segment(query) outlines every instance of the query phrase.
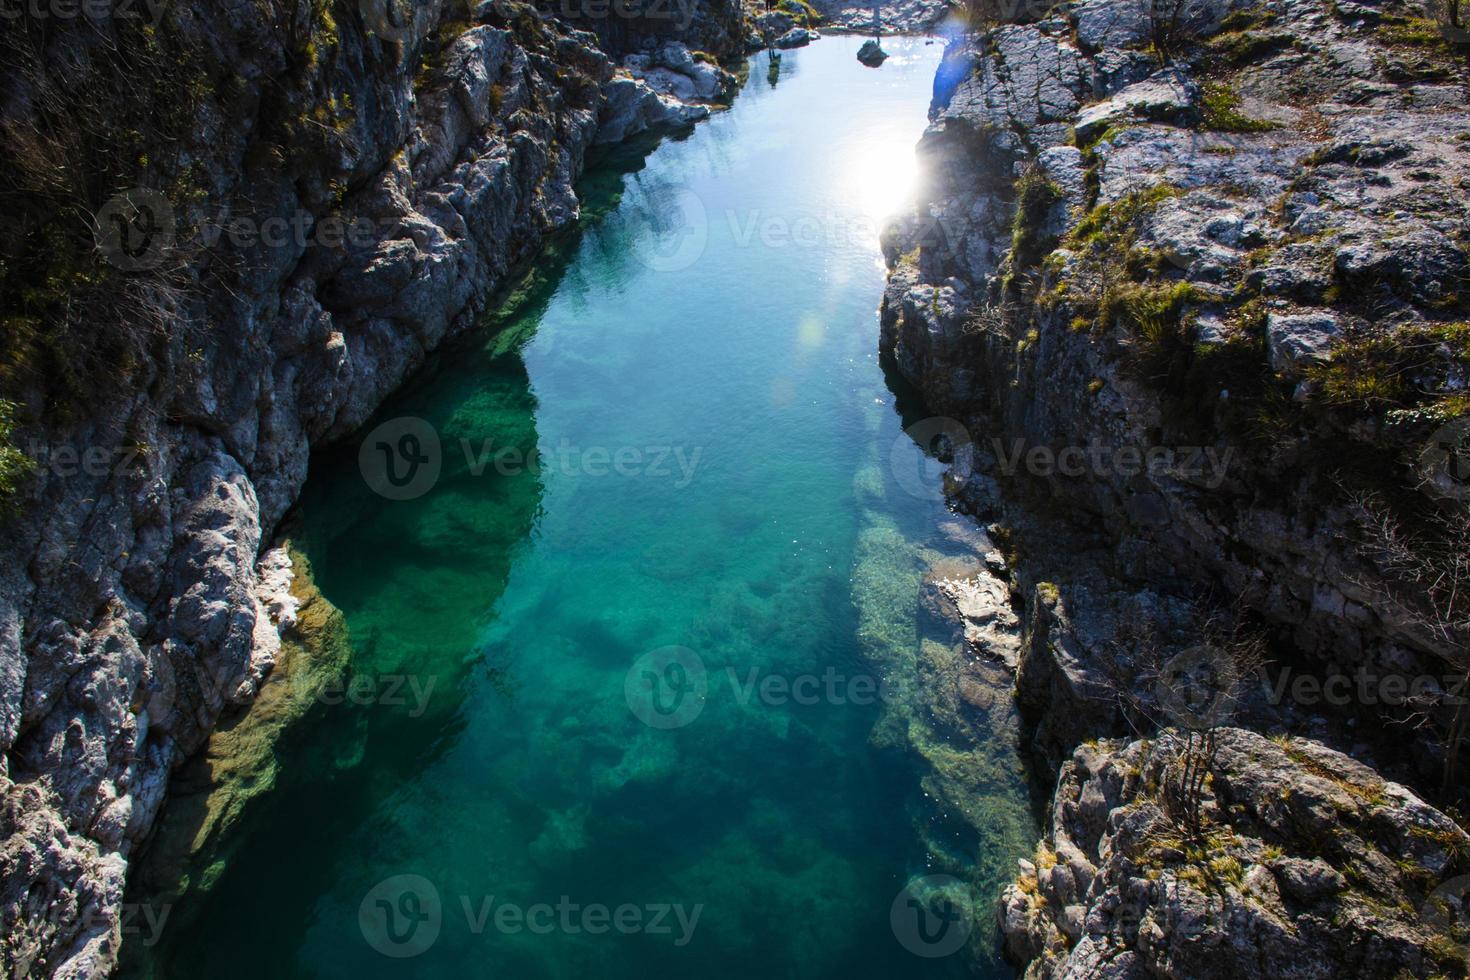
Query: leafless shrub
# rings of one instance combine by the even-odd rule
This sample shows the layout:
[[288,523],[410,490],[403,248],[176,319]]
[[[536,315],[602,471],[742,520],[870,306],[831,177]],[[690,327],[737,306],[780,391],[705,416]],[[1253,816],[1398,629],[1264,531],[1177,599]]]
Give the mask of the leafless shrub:
[[985,302],[975,305],[969,310],[966,322],[967,331],[976,334],[993,336],[1004,342],[1012,341],[1013,327],[1019,312],[1019,306],[1008,299],[995,302]]
[[1191,24],[1192,5],[1197,0],[1150,0],[1149,21],[1151,46],[1162,67],[1174,62],[1183,49],[1196,40]]
[[157,344],[166,342],[186,281],[180,260],[152,269],[128,273],[110,264],[98,250],[98,215],[119,191],[142,182],[150,162],[177,142],[162,118],[169,115],[180,130],[191,123],[188,92],[200,86],[180,46],[157,40],[162,35],[121,19],[105,27],[85,21],[65,25],[42,19],[11,24],[0,38],[0,202],[12,226],[0,248],[0,318],[6,329],[0,340],[0,388],[7,393],[32,392],[50,409],[64,411],[115,390],[118,380],[158,356]]
[[1458,43],[1470,42],[1470,28],[1463,4],[1463,0],[1431,0],[1430,5],[1431,15],[1445,31],[1449,40]]
[[1432,734],[1443,752],[1442,791],[1448,791],[1456,781],[1458,758],[1470,727],[1470,712],[1462,692],[1470,688],[1470,503],[1459,501],[1435,511],[1419,530],[1410,531],[1379,497],[1361,493],[1354,498],[1351,511],[1363,535],[1359,549],[1378,574],[1354,576],[1353,582],[1373,597],[1381,613],[1400,622],[1435,646],[1461,681],[1455,690],[1438,689],[1412,697],[1404,724]]
[[1266,663],[1264,639],[1247,625],[1242,615],[1208,617],[1197,631],[1201,642],[1180,651],[1177,644],[1163,642],[1158,628],[1147,620],[1123,628],[1103,658],[1103,670],[1127,722],[1142,736],[1156,729],[1160,734],[1159,749],[1170,754],[1162,795],[1166,810],[1177,829],[1187,840],[1201,840],[1205,833],[1204,805],[1219,746],[1219,732],[1237,715]]

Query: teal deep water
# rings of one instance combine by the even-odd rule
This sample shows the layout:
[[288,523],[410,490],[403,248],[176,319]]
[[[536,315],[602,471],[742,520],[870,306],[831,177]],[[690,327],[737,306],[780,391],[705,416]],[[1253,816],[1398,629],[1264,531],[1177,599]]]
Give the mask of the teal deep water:
[[[984,948],[932,959],[913,955],[890,928],[890,907],[909,879],[935,871],[934,845],[1013,868],[1016,828],[996,826],[996,841],[954,825],[922,788],[913,755],[872,739],[882,711],[868,685],[883,674],[863,636],[917,637],[913,602],[861,606],[854,584],[872,578],[912,592],[920,547],[947,515],[935,496],[908,492],[887,461],[904,425],[876,355],[882,274],[875,219],[904,195],[942,46],[919,39],[884,39],[892,58],[875,72],[854,60],[860,37],[835,37],[784,55],[775,78],[763,53],[733,108],[643,159],[626,153],[595,163],[583,185],[588,208],[580,232],[498,316],[493,335],[440,356],[369,423],[393,452],[410,417],[438,437],[438,479],[412,499],[388,499],[365,480],[358,440],[316,457],[295,540],[312,560],[320,589],[345,613],[354,643],[355,698],[318,706],[281,744],[282,772],[212,888],[148,954],[153,975],[172,977],[930,977],[1010,975]],[[980,877],[974,908],[987,921],[999,883]],[[1020,779],[1002,789],[1024,810]]]

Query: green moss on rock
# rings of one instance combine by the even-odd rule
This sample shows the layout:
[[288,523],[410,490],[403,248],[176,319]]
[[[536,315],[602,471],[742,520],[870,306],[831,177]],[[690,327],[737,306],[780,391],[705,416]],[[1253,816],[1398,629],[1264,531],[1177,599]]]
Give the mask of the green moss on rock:
[[283,634],[278,662],[249,708],[221,721],[201,752],[177,771],[171,782],[169,799],[137,876],[135,886],[168,903],[194,891],[207,891],[231,858],[233,848],[246,836],[232,830],[245,817],[252,802],[275,786],[280,761],[275,750],[283,734],[315,705],[328,686],[341,680],[352,657],[345,616],[317,590],[307,557],[287,542],[293,569],[291,593],[298,603],[296,626]]
[[1203,128],[1223,132],[1244,133],[1269,131],[1279,127],[1276,123],[1247,116],[1239,111],[1241,98],[1235,88],[1227,83],[1206,83],[1202,89],[1201,109]]

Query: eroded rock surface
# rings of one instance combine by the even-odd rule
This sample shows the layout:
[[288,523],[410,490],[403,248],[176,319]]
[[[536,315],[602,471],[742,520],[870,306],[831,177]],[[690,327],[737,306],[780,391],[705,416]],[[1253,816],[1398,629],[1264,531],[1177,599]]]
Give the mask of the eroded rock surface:
[[[280,639],[294,617],[279,556],[261,556],[304,481],[311,447],[349,435],[443,341],[466,330],[540,245],[579,217],[573,185],[603,120],[610,141],[651,126],[696,118],[729,87],[728,75],[689,49],[729,57],[744,46],[740,7],[701,2],[685,24],[582,21],[596,36],[514,2],[413,4],[408,22],[365,21],[372,4],[172,7],[146,32],[128,18],[8,25],[6,42],[26,55],[6,60],[0,121],[8,134],[65,130],[69,100],[116,88],[142,96],[161,84],[159,117],[178,131],[128,157],[89,158],[102,211],[118,172],[172,204],[162,259],[98,246],[112,262],[123,311],[148,317],[145,346],[117,358],[108,384],[87,386],[69,412],[48,412],[44,377],[15,393],[26,426],[20,444],[110,454],[105,467],[43,466],[20,485],[0,543],[0,882],[0,972],[16,976],[101,977],[117,956],[124,870],[156,822],[171,770],[201,750],[219,718],[252,703],[290,652]],[[11,139],[7,158],[44,185],[68,154]],[[243,223],[299,229],[278,241],[211,233]],[[645,52],[659,63],[640,77],[616,69],[598,39],[617,55]],[[120,85],[106,71],[119,50],[154,67]]]
[[1095,743],[1080,747],[1061,770],[1046,837],[1002,899],[999,915],[1009,953],[1027,966],[1027,978],[1240,978],[1321,980],[1349,976],[1378,977],[1462,975],[1465,954],[1436,924],[1437,916],[1452,914],[1425,899],[1435,882],[1463,875],[1470,838],[1452,819],[1350,758],[1304,738],[1271,740],[1243,729],[1220,729],[1204,805],[1205,829],[1198,838],[1183,831],[1173,798],[1183,735],[1172,729],[1149,741]]
[[823,25],[831,30],[875,35],[909,33],[924,33],[933,31],[947,18],[953,15],[954,7],[945,0],[882,0],[876,3],[853,2],[853,0],[813,0],[813,5],[823,18]]
[[706,54],[697,59],[681,42],[667,41],[650,53],[635,53],[624,57],[623,65],[603,87],[605,102],[596,139],[599,144],[620,142],[629,137],[652,130],[686,127],[709,117],[712,105],[733,98],[736,83],[733,75],[713,63]]
[[[1450,704],[1426,728],[1407,721],[1413,709],[1368,695],[1330,706],[1252,682],[1243,686],[1211,775],[1212,853],[1189,854],[1158,792],[1171,758],[1154,743],[1077,749],[1090,739],[1152,731],[1170,711],[1159,665],[1212,639],[1221,619],[1247,624],[1269,651],[1272,671],[1428,678],[1434,690],[1464,662],[1464,626],[1434,627],[1444,596],[1410,584],[1365,543],[1382,515],[1434,536],[1466,506],[1464,422],[1470,373],[1470,119],[1466,46],[1425,7],[1288,0],[1191,3],[1163,36],[1147,2],[1079,0],[954,41],[945,55],[919,154],[927,172],[915,207],[884,235],[890,278],[882,310],[882,350],[896,370],[973,442],[954,451],[946,486],[1004,548],[1007,585],[1020,616],[1015,673],[1024,737],[1043,774],[1065,764],[1046,850],[1008,893],[1001,919],[1012,956],[1034,977],[1455,976],[1457,932],[1420,921],[1429,893],[1461,875],[1458,826],[1421,800],[1457,792],[1444,778]],[[1280,744],[1243,729],[1277,732]]]
[[[1470,112],[1465,111],[1464,51],[1437,33],[1425,14],[1287,0],[1249,7],[1223,2],[1197,5],[1168,67],[1138,45],[1137,4],[1071,3],[1050,20],[1002,26],[950,46],[919,152],[929,172],[914,213],[904,216],[884,239],[891,274],[882,314],[882,349],[937,413],[960,419],[1002,465],[1009,495],[1029,493],[1104,534],[1114,582],[1184,595],[1210,588],[1279,627],[1297,649],[1342,663],[1434,674],[1459,644],[1416,625],[1360,549],[1363,532],[1347,505],[1361,494],[1406,489],[1430,508],[1453,506],[1466,495],[1427,451],[1464,408],[1470,372],[1470,194]],[[1062,451],[1078,454],[1075,468],[1054,465]]]

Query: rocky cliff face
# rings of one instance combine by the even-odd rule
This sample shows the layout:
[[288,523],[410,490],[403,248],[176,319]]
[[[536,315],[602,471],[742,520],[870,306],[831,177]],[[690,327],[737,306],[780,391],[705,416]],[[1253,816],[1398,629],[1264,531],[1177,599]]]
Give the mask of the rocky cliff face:
[[1437,883],[1463,876],[1470,837],[1449,818],[1354,760],[1305,739],[1270,740],[1238,728],[1220,731],[1206,809],[1216,828],[1207,839],[1193,843],[1180,829],[1165,792],[1177,764],[1180,733],[1171,730],[1150,741],[1096,743],[1081,747],[1061,771],[1048,835],[1002,900],[1000,915],[1012,956],[1029,964],[1024,977],[1189,978],[1295,978],[1464,976],[1465,952],[1446,928],[1452,913],[1439,899],[1460,902],[1462,888],[1424,899]]
[[937,83],[932,123],[919,148],[931,174],[917,207],[886,239],[893,271],[883,310],[883,350],[936,410],[963,421],[957,497],[991,500],[990,479],[1090,524],[1113,553],[1109,576],[1169,592],[1209,586],[1276,625],[1294,647],[1338,662],[1429,675],[1463,667],[1463,637],[1427,626],[1435,617],[1363,557],[1363,531],[1349,504],[1375,493],[1410,523],[1462,512],[1470,267],[1464,165],[1470,161],[1462,34],[1406,9],[1288,2],[1234,9],[1228,2],[1192,5],[1160,43],[1150,4],[1076,3],[1049,21],[1006,25],[952,45]]
[[[129,857],[155,824],[171,769],[198,750],[222,713],[249,704],[279,657],[283,609],[272,609],[256,563],[305,479],[310,448],[352,432],[440,343],[472,327],[489,300],[544,239],[576,221],[574,182],[603,122],[621,136],[702,114],[614,66],[596,39],[519,3],[441,3],[413,4],[406,20],[373,4],[282,2],[209,8],[170,7],[146,24],[129,4],[72,21],[29,19],[8,30],[0,130],[11,191],[27,205],[2,259],[7,331],[2,381],[22,424],[14,440],[34,460],[9,494],[0,552],[0,907],[6,975],[100,976],[110,970],[118,947],[123,883]],[[685,69],[690,85],[728,87],[728,77],[667,47],[682,36],[720,56],[741,50],[740,6],[702,2],[653,33],[631,24],[599,27],[619,55],[646,46],[667,77]]]
[[[1043,771],[1055,771],[1081,742],[1173,718],[1166,666],[1200,646],[1262,645],[1272,671],[1355,680],[1343,697],[1298,696],[1270,684],[1234,683],[1228,716],[1281,737],[1342,779],[1333,743],[1444,799],[1458,791],[1441,783],[1462,743],[1463,702],[1449,693],[1470,666],[1466,606],[1435,583],[1462,577],[1470,395],[1470,111],[1470,38],[1445,7],[1369,3],[1083,0],[1009,18],[950,44],[919,153],[928,171],[915,208],[884,236],[891,273],[882,311],[883,353],[937,415],[910,432],[951,464],[946,484],[956,505],[983,521],[1005,554],[1012,603],[1023,610],[1015,673],[1026,733]],[[1099,780],[1103,758],[1148,772],[1148,749],[1114,746],[1064,767],[1050,839],[1089,854],[1053,895],[1025,877],[1009,897],[1003,925],[1029,976],[1230,976],[1431,975],[1448,956],[1405,952],[1426,938],[1392,915],[1364,926],[1374,902],[1417,909],[1455,862],[1421,854],[1402,834],[1374,845],[1405,864],[1401,881],[1375,877],[1361,904],[1293,894],[1269,859],[1235,854],[1249,881],[1202,890],[1234,911],[1197,933],[1174,929],[1199,897],[1158,885],[1208,866],[1190,857],[1162,876],[1128,863],[1168,834],[1136,813],[1145,791]],[[1239,731],[1212,771],[1218,791],[1213,827],[1343,870],[1342,856],[1300,823],[1268,833],[1249,821],[1272,807],[1273,783],[1240,775],[1260,765],[1297,791],[1315,793],[1264,739]],[[1425,805],[1396,789],[1372,818],[1413,823]],[[1315,921],[1361,926],[1369,953],[1347,954]],[[1119,896],[1168,928],[1119,927],[1108,912]],[[1422,682],[1423,698],[1391,697],[1359,679]],[[1260,951],[1275,929],[1302,955],[1273,961]],[[1090,814],[1085,833],[1063,825],[1080,793]]]

